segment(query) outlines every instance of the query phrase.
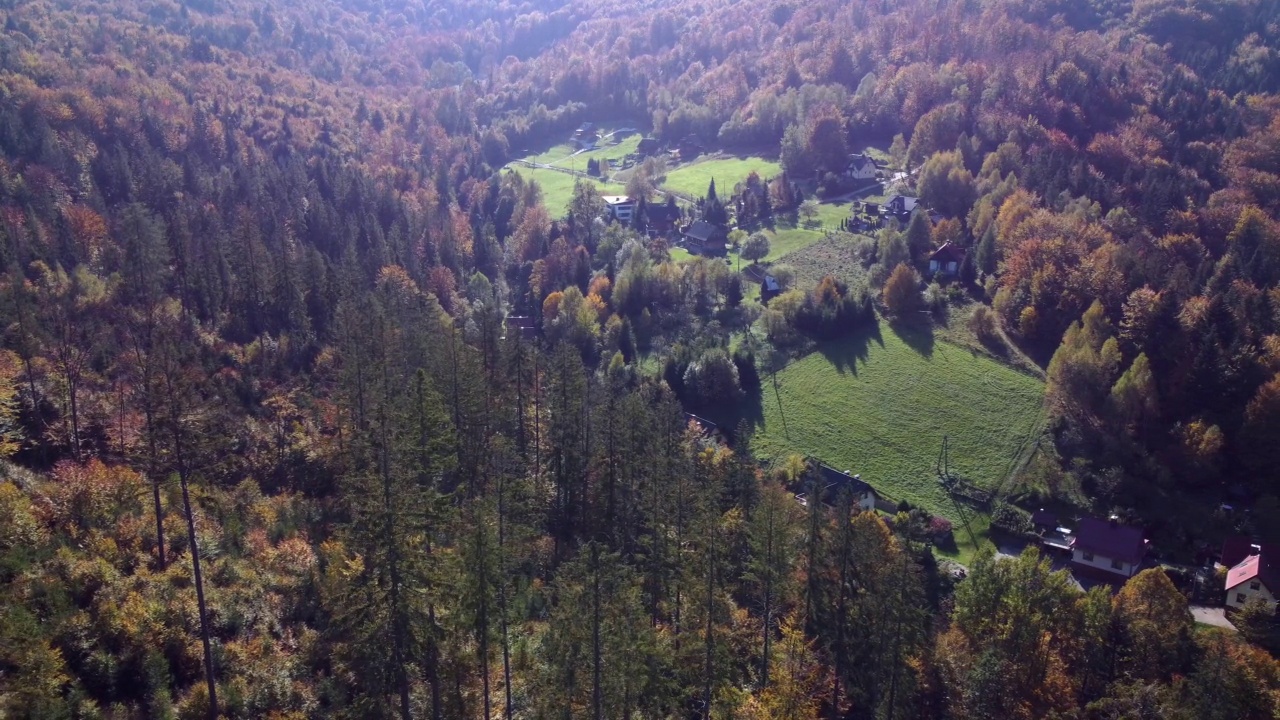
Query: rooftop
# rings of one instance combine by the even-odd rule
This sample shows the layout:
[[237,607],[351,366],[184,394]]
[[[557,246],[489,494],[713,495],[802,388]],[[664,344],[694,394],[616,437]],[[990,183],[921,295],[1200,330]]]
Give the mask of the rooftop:
[[964,249],[948,241],[931,254],[930,259],[945,262],[962,262],[966,254]]
[[720,232],[718,227],[702,220],[698,220],[693,223],[684,231],[684,235],[693,239],[700,241],[705,242],[713,238]]
[[1089,517],[1080,519],[1071,548],[1099,555],[1108,558],[1136,564],[1140,562],[1145,552],[1145,542],[1142,530],[1121,524],[1114,520],[1103,520]]
[[1260,551],[1258,554],[1251,555],[1229,570],[1225,586],[1228,591],[1237,586],[1257,578],[1269,591],[1280,592],[1280,568],[1273,560],[1273,556]]

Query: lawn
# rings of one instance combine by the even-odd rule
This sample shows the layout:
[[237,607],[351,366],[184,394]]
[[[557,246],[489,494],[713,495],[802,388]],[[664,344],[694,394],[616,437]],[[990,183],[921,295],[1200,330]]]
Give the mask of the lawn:
[[761,457],[778,457],[794,452],[815,456],[840,469],[850,469],[888,497],[911,502],[957,522],[957,541],[965,540],[956,507],[937,482],[936,465],[944,438],[948,438],[950,471],[984,488],[995,489],[1009,475],[1040,425],[1043,383],[986,357],[943,342],[936,342],[925,331],[899,333],[882,321],[878,332],[820,345],[818,350],[784,368],[777,376],[777,396],[768,377],[757,407],[748,407],[745,414],[759,423],[753,445]]
[[770,238],[770,252],[763,260],[767,262],[776,262],[790,254],[801,250],[821,240],[824,236],[824,232],[792,227],[780,226],[775,230],[767,230],[763,233]]
[[[542,189],[544,204],[552,217],[559,217],[565,213],[572,198],[576,177],[567,173],[547,169],[522,167],[512,167],[513,172],[518,172],[527,180],[535,180]],[[620,185],[594,181],[596,188],[602,194],[622,193],[625,189]]]
[[777,162],[758,157],[709,157],[668,171],[663,188],[695,198],[705,196],[710,182],[714,178],[717,184],[717,192],[723,198],[728,198],[736,184],[746,179],[753,170],[763,179],[772,178],[781,172],[780,166]]
[[819,203],[818,208],[817,223],[826,229],[837,230],[840,226],[841,222],[849,218],[852,213],[851,203],[847,201],[840,203]]

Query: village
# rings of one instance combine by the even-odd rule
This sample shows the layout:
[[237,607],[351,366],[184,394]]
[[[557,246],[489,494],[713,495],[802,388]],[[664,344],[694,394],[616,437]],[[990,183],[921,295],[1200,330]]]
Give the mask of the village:
[[[1193,564],[1165,562],[1142,528],[1115,517],[1060,517],[1054,511],[1013,509],[1013,523],[992,523],[988,531],[999,555],[1011,557],[1032,546],[1051,559],[1055,568],[1069,572],[1079,587],[1107,586],[1114,590],[1146,567],[1163,567],[1192,601],[1197,622],[1233,629],[1229,617],[1257,597],[1275,608],[1280,600],[1280,549],[1238,535],[1227,538],[1220,549],[1202,548]],[[743,255],[743,238],[787,212],[797,219],[812,208],[815,200],[802,201],[806,191],[813,195],[813,184],[783,177],[753,177],[712,178],[706,194],[696,195],[660,188],[646,198],[603,190],[604,222],[616,222],[687,256],[722,260],[758,289],[755,295],[763,306],[788,289],[789,277],[777,278],[766,263]],[[961,532],[967,513],[991,514],[993,498],[986,491],[955,482],[940,471],[938,481],[952,498],[955,523],[876,490],[875,481],[811,455],[803,458],[807,472],[791,486],[796,502],[807,509],[813,501],[829,512],[847,501],[853,511],[877,512],[889,519],[904,511],[922,516],[928,542],[943,546],[956,544],[952,533]],[[905,228],[918,213],[928,218],[931,227],[947,219],[911,193],[915,172],[891,168],[889,163],[865,151],[850,154],[840,181],[851,191],[834,198],[847,211],[825,230],[870,236],[885,228]],[[680,168],[707,156],[710,150],[694,136],[669,144],[628,127],[607,131],[587,121],[573,133],[569,143],[577,153],[590,153],[619,145],[629,136],[640,135],[632,150],[617,160],[589,158],[583,172],[545,164],[541,167],[597,180],[636,171],[647,159],[660,158],[666,167]],[[924,280],[947,283],[960,278],[972,249],[945,240],[917,260]],[[706,443],[727,443],[731,435],[707,417],[685,413],[691,429]],[[538,323],[525,315],[508,317],[507,329],[531,341],[538,336]],[[956,577],[964,577],[966,566],[941,556]],[[716,194],[716,181],[729,190],[727,200]],[[780,181],[787,186],[784,193],[771,192]],[[791,201],[785,205],[775,204],[779,195]]]

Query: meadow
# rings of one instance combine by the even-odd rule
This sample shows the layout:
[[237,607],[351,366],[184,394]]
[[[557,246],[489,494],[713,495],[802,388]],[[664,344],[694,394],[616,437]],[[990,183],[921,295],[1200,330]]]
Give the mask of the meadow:
[[717,184],[717,192],[723,198],[728,198],[736,184],[743,181],[754,171],[763,179],[771,178],[781,173],[781,167],[777,162],[758,157],[709,157],[691,162],[668,171],[663,188],[692,198],[698,198],[706,195],[710,182],[714,178]]
[[[541,168],[532,168],[521,166],[510,166],[509,170],[520,173],[526,180],[535,180],[542,189],[544,205],[552,217],[560,217],[566,212],[572,199],[576,176],[563,172]],[[602,195],[621,194],[625,189],[623,185],[592,180],[593,184]]]
[[[936,340],[927,329],[897,330],[882,321],[876,331],[817,346],[817,350],[777,372],[777,392],[768,377],[757,406],[745,414],[757,422],[753,446],[759,456],[776,459],[793,452],[814,456],[841,470],[852,470],[889,498],[908,501],[954,521],[960,520],[956,506],[937,481],[937,463],[944,439],[949,439],[949,471],[978,486],[994,491],[1008,478],[1040,429],[1044,383],[975,352]],[[960,542],[962,530],[957,522],[956,536]]]

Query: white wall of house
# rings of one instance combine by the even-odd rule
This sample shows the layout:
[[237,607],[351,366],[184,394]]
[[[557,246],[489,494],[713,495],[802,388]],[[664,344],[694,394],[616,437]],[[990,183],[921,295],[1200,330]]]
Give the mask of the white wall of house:
[[630,221],[634,212],[636,207],[636,203],[626,200],[606,200],[606,206],[613,217],[622,222]]
[[1227,590],[1226,606],[1236,609],[1242,609],[1247,602],[1255,597],[1260,597],[1274,607],[1278,599],[1256,577]]
[[1114,561],[1110,558],[1097,554],[1089,554],[1077,548],[1072,549],[1072,561],[1080,565],[1108,572],[1125,577],[1130,577],[1136,572],[1137,566],[1131,563],[1120,561]]
[[858,164],[856,163],[848,169],[847,173],[850,178],[861,180],[874,179],[876,175],[876,169],[873,163]]
[[876,506],[876,497],[873,492],[867,491],[860,496],[858,502],[858,507],[863,511],[874,511]]

